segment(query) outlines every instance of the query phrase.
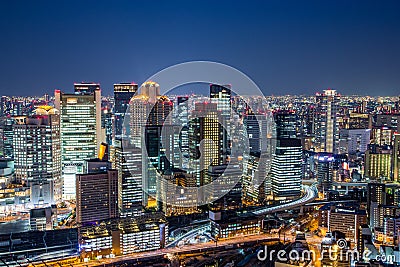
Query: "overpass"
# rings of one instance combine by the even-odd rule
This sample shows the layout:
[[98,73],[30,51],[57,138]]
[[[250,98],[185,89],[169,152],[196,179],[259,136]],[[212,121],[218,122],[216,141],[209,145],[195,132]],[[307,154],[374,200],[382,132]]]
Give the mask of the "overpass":
[[301,206],[314,200],[318,195],[318,191],[316,187],[316,184],[314,184],[310,186],[305,185],[301,186],[303,187],[304,195],[298,199],[293,201],[275,206],[269,207],[262,207],[252,211],[255,215],[263,215],[276,212],[290,209]]
[[333,182],[332,185],[334,189],[338,191],[341,190],[345,190],[346,194],[349,192],[349,188],[366,188],[368,184],[367,182]]
[[166,244],[166,248],[174,247],[179,244],[180,241],[182,241],[193,238],[194,237],[197,235],[202,234],[208,231],[209,233],[211,230],[211,223],[209,220],[209,222],[199,225],[199,226],[194,228],[182,235],[181,235],[173,240],[172,242],[167,245]]
[[[303,196],[298,199],[289,202],[274,206],[268,207],[261,207],[256,209],[251,212],[258,216],[276,212],[290,209],[304,205],[313,201],[318,195],[318,191],[315,183],[310,186],[306,185],[302,186],[304,192]],[[175,246],[181,241],[189,239],[200,233],[201,234],[208,231],[211,231],[211,222],[208,222],[192,229],[186,233],[178,237],[173,241],[166,246],[167,248]]]

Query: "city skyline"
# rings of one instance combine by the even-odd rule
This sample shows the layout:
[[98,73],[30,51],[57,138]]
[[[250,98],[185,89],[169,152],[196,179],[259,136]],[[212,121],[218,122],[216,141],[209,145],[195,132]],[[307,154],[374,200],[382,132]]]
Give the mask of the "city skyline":
[[0,266],[25,267],[75,266],[200,267],[312,266],[393,267],[400,266],[400,51],[400,2],[389,0],[382,2],[369,0],[249,1],[147,1],[123,0],[113,3],[103,0],[72,1],[66,2],[44,0],[39,2],[0,2],[0,74]]

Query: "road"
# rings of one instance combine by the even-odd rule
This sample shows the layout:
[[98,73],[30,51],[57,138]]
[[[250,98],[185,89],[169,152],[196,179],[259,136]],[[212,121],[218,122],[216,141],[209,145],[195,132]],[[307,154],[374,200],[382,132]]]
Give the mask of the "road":
[[[289,209],[303,205],[315,199],[318,195],[317,189],[314,184],[311,186],[303,185],[304,195],[300,198],[296,200],[290,202],[275,206],[271,207],[262,207],[257,209],[251,212],[257,215],[262,215],[275,212]],[[196,233],[202,233],[200,232],[210,231],[210,224],[205,225],[201,225],[191,230],[187,233],[175,239],[172,243],[167,245],[167,248],[178,244],[179,242]]]
[[[122,256],[117,256],[116,258],[108,259],[103,259],[95,263],[91,262],[87,263],[75,264],[75,262],[73,266],[95,266],[107,264],[124,260],[129,260],[142,259],[148,257],[153,257],[166,255],[168,253],[189,252],[195,249],[201,248],[205,249],[213,247],[213,243],[207,242],[209,243],[205,243],[187,246],[179,248],[172,246],[168,244],[167,248],[155,251],[151,251],[128,255]],[[257,209],[251,212],[257,215],[262,215],[275,212],[289,209],[303,205],[313,200],[318,196],[318,192],[315,184],[310,186],[304,185],[303,186],[304,195],[298,199],[290,202],[275,206],[271,207],[262,207]],[[208,230],[206,225],[201,225],[195,228],[173,241],[174,245],[187,238],[197,232],[203,231],[204,232]],[[246,242],[250,238],[258,238],[261,236],[241,236],[239,241],[235,241],[227,240],[221,242],[233,242],[233,244]],[[36,264],[33,266],[41,266]],[[195,247],[200,246],[197,248]]]
[[113,258],[108,258],[97,260],[92,260],[88,262],[76,262],[66,264],[58,263],[55,265],[50,265],[50,263],[46,263],[47,265],[43,263],[34,263],[34,265],[25,264],[21,264],[21,266],[33,266],[37,267],[52,266],[63,266],[86,267],[104,266],[110,264],[119,262],[141,260],[148,258],[159,257],[163,257],[169,254],[176,254],[189,253],[194,251],[198,251],[229,246],[238,245],[251,242],[275,242],[279,241],[278,235],[272,235],[258,234],[260,235],[241,236],[216,242],[212,242],[202,243],[191,245],[187,245],[183,247],[176,247],[160,249],[155,251],[150,251],[120,256]]
[[262,215],[275,212],[289,209],[297,207],[307,203],[313,200],[318,196],[318,192],[314,184],[311,186],[303,185],[304,195],[300,198],[296,200],[290,202],[275,206],[271,207],[265,207],[259,208],[252,212],[257,215]]

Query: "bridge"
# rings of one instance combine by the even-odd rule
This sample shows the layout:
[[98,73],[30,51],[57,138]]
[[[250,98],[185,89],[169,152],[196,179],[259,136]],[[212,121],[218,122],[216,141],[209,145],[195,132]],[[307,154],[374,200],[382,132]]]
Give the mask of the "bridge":
[[305,185],[301,186],[303,187],[304,195],[298,199],[293,201],[282,204],[276,206],[268,207],[262,207],[252,211],[255,215],[263,215],[276,212],[290,209],[301,206],[314,200],[318,195],[318,191],[316,187],[316,184],[314,184],[310,186]]
[[348,193],[350,187],[351,188],[366,188],[368,184],[367,182],[333,182],[332,185],[334,189],[338,191],[341,190],[345,190],[346,194]]
[[211,222],[209,221],[208,223],[202,224],[197,227],[193,228],[189,231],[184,234],[183,234],[176,238],[170,243],[167,246],[166,244],[166,248],[174,247],[178,245],[180,241],[182,241],[193,238],[194,237],[197,235],[202,234],[206,232],[210,232],[211,230]]

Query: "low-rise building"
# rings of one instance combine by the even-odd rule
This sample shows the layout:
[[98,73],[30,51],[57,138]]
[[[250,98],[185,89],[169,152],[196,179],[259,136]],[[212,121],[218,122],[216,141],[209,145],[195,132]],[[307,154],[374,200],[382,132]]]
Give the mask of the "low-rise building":
[[87,225],[79,228],[79,233],[80,251],[83,258],[95,258],[100,256],[115,255],[123,255],[135,252],[141,252],[159,249],[164,247],[168,236],[168,224],[163,215],[158,214],[132,218],[124,218],[107,220],[95,225]]

